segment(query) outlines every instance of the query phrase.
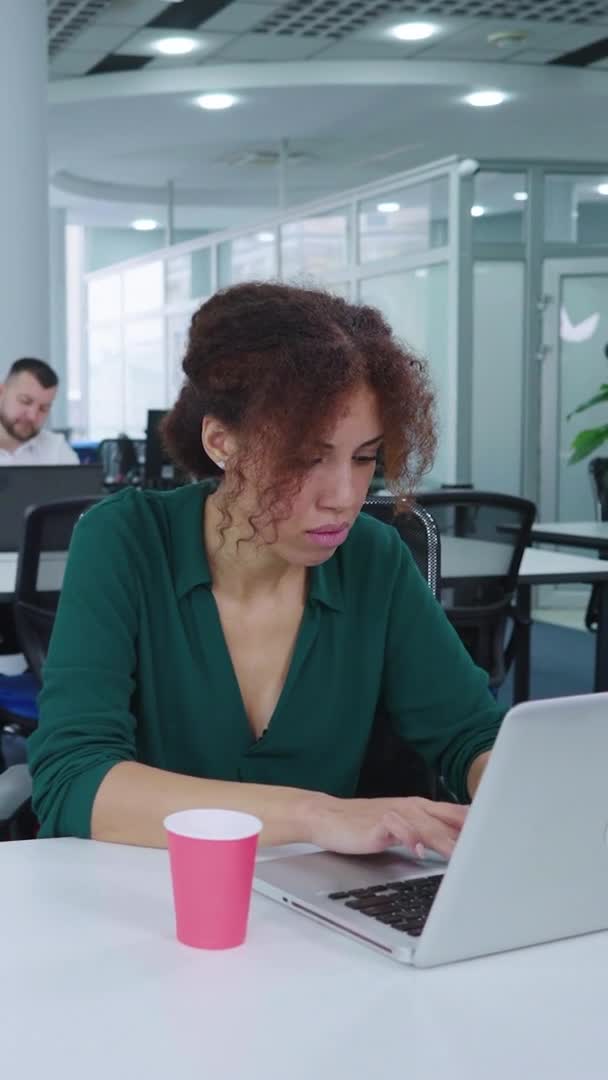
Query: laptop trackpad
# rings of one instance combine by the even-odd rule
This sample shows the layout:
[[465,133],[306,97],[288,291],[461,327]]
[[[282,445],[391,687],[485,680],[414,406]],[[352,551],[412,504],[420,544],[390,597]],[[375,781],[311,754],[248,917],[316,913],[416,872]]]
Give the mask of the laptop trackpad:
[[323,852],[285,857],[267,861],[257,866],[255,877],[279,888],[303,896],[315,896],[336,891],[345,891],[422,875],[445,867],[445,860],[433,855],[423,861],[410,858],[402,849],[394,848],[378,854],[354,856]]

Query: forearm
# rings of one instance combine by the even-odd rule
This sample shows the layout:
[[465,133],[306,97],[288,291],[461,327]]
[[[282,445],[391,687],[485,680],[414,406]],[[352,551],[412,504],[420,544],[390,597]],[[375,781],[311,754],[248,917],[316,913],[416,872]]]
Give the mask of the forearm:
[[96,840],[152,847],[166,847],[166,837],[162,822],[169,813],[185,809],[210,807],[243,811],[261,818],[264,827],[259,842],[267,846],[295,842],[310,842],[317,811],[331,798],[319,793],[284,787],[196,778],[165,771],[134,762],[121,762],[113,767],[105,776],[97,792],[92,811],[91,836]]
[[490,755],[490,751],[486,751],[478,755],[473,761],[469,768],[467,775],[467,788],[471,799],[473,798],[489,759]]

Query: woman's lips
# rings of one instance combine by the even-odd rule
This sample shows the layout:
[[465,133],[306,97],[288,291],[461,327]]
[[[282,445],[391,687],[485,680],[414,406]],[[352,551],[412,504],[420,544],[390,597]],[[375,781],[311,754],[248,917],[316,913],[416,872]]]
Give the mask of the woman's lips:
[[315,544],[322,547],[335,547],[341,544],[347,537],[349,530],[349,525],[345,524],[336,528],[332,526],[322,527],[318,529],[306,532],[311,541]]

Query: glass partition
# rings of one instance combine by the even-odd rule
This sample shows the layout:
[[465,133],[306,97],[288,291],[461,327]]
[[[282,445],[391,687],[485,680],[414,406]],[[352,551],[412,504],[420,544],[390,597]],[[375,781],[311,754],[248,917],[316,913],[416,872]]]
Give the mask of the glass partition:
[[446,246],[449,238],[448,213],[448,179],[443,177],[426,183],[381,193],[360,203],[358,213],[359,243],[359,257],[361,263],[417,254],[435,248]]
[[526,174],[490,171],[481,171],[474,177],[474,193],[471,214],[473,221],[473,239],[475,243],[522,243],[524,236],[525,217],[528,199],[527,181]]
[[124,311],[126,315],[144,313],[160,310],[163,305],[163,263],[158,260],[127,269],[123,275],[123,295]]
[[219,245],[219,285],[224,286],[252,280],[265,280],[275,277],[277,272],[274,236],[271,232],[259,232],[246,235]]
[[484,490],[519,494],[521,481],[521,462],[523,387],[524,299],[525,267],[523,262],[475,261],[473,282],[473,324],[472,479],[475,486]]
[[446,314],[448,303],[448,277],[446,264],[435,265],[364,279],[360,281],[360,300],[376,307],[384,314],[398,338],[427,360],[437,396],[439,437],[437,457],[430,477],[443,481],[449,476],[449,449],[446,442],[446,414],[451,405],[446,396],[448,381],[447,319]]
[[90,438],[96,440],[115,436],[124,428],[122,378],[122,336],[120,324],[107,324],[96,326],[91,326],[89,330],[88,354],[88,433]]
[[545,213],[544,230],[546,242],[588,245],[608,244],[608,174],[561,174],[548,174],[545,178]]
[[281,258],[282,276],[286,280],[309,275],[320,277],[332,273],[345,267],[348,261],[348,215],[346,209],[337,209],[327,213],[319,214],[288,223],[281,227]]
[[158,317],[128,321],[125,325],[124,357],[125,361],[125,428],[130,435],[143,436],[146,430],[147,410],[164,408],[166,404],[166,396],[163,330],[163,319]]

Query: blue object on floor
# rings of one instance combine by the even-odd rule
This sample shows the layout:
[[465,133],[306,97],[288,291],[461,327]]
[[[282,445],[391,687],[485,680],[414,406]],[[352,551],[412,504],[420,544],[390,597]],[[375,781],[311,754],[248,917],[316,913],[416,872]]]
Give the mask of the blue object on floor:
[[[596,638],[594,634],[584,631],[536,621],[532,626],[530,700],[590,693],[593,689]],[[498,701],[507,707],[512,703],[513,675],[512,671],[499,691]]]
[[36,721],[38,719],[37,700],[39,687],[34,677],[29,671],[17,676],[6,676],[0,675],[0,708],[23,719]]

